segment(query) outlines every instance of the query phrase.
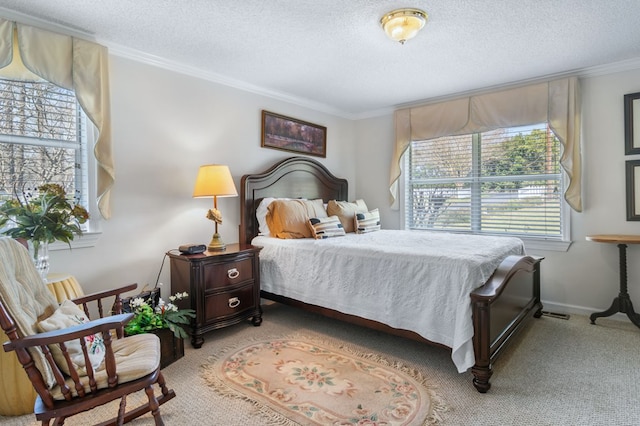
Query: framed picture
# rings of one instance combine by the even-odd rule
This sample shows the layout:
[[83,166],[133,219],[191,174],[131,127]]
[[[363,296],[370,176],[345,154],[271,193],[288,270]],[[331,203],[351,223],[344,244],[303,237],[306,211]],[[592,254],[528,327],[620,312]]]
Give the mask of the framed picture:
[[326,135],[327,131],[326,127],[262,110],[262,127],[261,146],[276,149],[322,157],[326,157]]
[[626,162],[626,194],[627,198],[626,202],[627,206],[627,221],[640,221],[640,160],[630,160]]
[[624,95],[624,112],[625,134],[625,155],[640,154],[640,92],[636,93],[628,94]]

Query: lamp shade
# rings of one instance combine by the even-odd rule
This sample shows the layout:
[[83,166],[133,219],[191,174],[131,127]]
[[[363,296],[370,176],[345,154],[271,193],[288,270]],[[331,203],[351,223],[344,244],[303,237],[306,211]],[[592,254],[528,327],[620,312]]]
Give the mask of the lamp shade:
[[384,30],[388,37],[403,44],[408,40],[416,36],[416,35],[424,26],[428,17],[425,12],[417,9],[410,9],[399,9],[389,12],[381,18],[380,22]]
[[229,197],[238,195],[228,166],[215,164],[200,166],[193,192],[193,198],[218,197]]

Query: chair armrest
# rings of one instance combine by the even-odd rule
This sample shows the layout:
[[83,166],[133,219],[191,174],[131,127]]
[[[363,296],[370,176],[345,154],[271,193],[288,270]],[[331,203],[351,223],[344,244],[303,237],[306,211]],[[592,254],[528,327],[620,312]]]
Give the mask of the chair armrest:
[[73,302],[78,305],[104,298],[112,296],[117,296],[123,293],[134,290],[138,287],[136,283],[132,283],[118,288],[102,291],[92,293],[87,295],[72,299],[72,303]]
[[17,340],[8,341],[3,344],[5,352],[18,349],[46,345],[56,344],[95,334],[100,332],[109,334],[110,330],[121,328],[133,318],[134,313],[126,313],[102,318],[59,330],[50,331],[24,337]]
[[[88,318],[91,318],[91,312],[90,305],[98,308],[97,309],[98,315],[100,318],[105,317],[105,306],[103,306],[103,300],[109,300],[110,305],[106,305],[108,315],[121,314],[122,312],[122,301],[121,294],[133,290],[137,289],[137,284],[133,283],[119,288],[96,292],[91,294],[76,298],[71,300],[77,305],[81,305]],[[123,336],[123,330],[118,330],[117,335],[119,338]]]

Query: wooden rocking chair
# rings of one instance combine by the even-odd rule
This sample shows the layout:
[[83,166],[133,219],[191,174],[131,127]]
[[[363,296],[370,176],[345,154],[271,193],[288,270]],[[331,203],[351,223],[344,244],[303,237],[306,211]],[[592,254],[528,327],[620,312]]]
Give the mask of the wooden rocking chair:
[[[35,268],[26,249],[18,242],[9,238],[0,238],[0,325],[10,340],[4,344],[4,350],[15,352],[38,395],[34,405],[34,414],[42,425],[49,425],[54,418],[54,425],[63,425],[66,418],[116,400],[121,399],[117,416],[101,425],[121,425],[151,411],[156,425],[164,425],[158,407],[175,396],[174,391],[167,388],[160,370],[160,341],[153,333],[123,337],[123,327],[134,314],[120,314],[122,303],[119,294],[135,289],[135,284],[78,298],[73,303],[66,301],[60,306],[46,287]],[[126,396],[141,390],[145,391],[148,403],[126,412]],[[89,303],[96,300],[99,319],[89,321]],[[114,297],[114,303],[108,305],[116,315],[104,316],[103,300]],[[153,384],[159,385],[161,395],[155,396]]]

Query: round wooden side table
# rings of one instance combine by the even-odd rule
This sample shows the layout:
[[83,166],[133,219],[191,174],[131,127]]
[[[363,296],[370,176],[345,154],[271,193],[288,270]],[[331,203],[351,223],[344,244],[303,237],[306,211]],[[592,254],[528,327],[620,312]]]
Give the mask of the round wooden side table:
[[633,324],[640,327],[640,316],[635,312],[628,293],[627,282],[627,267],[626,252],[627,244],[640,244],[640,235],[602,234],[597,235],[591,235],[586,237],[587,241],[617,244],[619,251],[620,290],[618,295],[607,310],[601,312],[590,314],[590,322],[595,325],[595,320],[599,317],[607,317],[619,312],[626,314]]

